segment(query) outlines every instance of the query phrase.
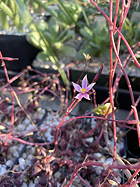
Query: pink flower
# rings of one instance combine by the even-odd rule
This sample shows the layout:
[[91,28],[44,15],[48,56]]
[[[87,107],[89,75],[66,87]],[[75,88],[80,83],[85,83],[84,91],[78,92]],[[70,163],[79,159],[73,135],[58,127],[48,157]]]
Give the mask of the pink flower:
[[89,96],[89,92],[95,84],[96,83],[92,83],[88,85],[87,75],[86,74],[82,81],[82,87],[79,85],[73,82],[72,83],[74,87],[74,89],[78,92],[79,92],[76,96],[75,98],[81,100],[83,98],[88,99],[86,100],[90,100]]

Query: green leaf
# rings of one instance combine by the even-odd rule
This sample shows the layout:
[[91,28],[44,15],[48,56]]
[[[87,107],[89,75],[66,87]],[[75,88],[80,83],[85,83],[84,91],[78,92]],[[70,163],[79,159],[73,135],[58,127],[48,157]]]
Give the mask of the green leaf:
[[72,48],[74,47],[64,45],[60,50],[62,56],[63,55],[69,57],[75,57],[77,52],[76,52],[75,48]]
[[84,38],[91,40],[89,39],[93,39],[93,32],[90,28],[86,27],[85,27],[81,29],[80,30],[80,34],[81,32],[82,36],[86,37]]
[[18,7],[18,11],[21,18],[22,24],[27,25],[29,26],[33,20],[32,21],[32,16],[31,16],[27,6],[25,5],[24,0],[16,0]]
[[53,45],[56,49],[61,50],[62,46],[63,48],[63,43],[59,42],[55,42]]
[[[105,103],[107,104],[98,105],[98,107],[93,109],[93,112],[97,114],[97,115],[101,115],[105,116],[111,114],[112,112],[112,107],[111,103]],[[116,110],[116,107],[114,107],[114,110]]]
[[2,28],[3,29],[8,30],[10,25],[9,26],[7,15],[5,15],[5,13],[1,11],[0,14],[0,20]]
[[70,30],[63,30],[65,31],[61,31],[59,35],[57,37],[58,41],[65,42],[66,42],[75,37],[75,35],[74,31]]
[[135,29],[135,39],[136,41],[140,41],[140,24],[137,24],[137,25]]
[[46,51],[46,47],[44,43],[41,38],[39,33],[35,31],[30,32],[27,36],[26,36],[28,41],[34,45],[35,46],[45,51]]
[[37,59],[42,59],[40,60],[44,62],[49,60],[48,56],[46,52],[39,52],[37,56]]
[[11,9],[5,4],[7,3],[1,2],[0,3],[0,9],[7,15],[11,18],[13,18],[13,13]]
[[16,1],[14,0],[10,0],[8,6],[9,8],[10,6],[10,8],[14,15],[15,14],[18,12],[17,7]]
[[48,27],[47,23],[43,20],[42,20],[38,23],[39,22],[36,23],[39,30],[41,31],[45,31],[49,28]]
[[57,34],[58,34],[59,30],[59,25],[56,19],[57,18],[52,17],[54,18],[52,18],[49,20],[48,25],[49,31],[53,33],[54,35],[54,33]]

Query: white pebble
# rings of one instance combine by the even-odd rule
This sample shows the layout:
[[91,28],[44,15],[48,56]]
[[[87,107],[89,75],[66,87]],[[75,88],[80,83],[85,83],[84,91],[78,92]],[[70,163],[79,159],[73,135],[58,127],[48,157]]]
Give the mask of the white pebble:
[[112,164],[113,162],[113,158],[109,158],[104,161],[106,165],[107,164]]
[[31,182],[30,183],[28,187],[35,187],[35,183]]
[[98,176],[99,175],[102,173],[103,169],[102,167],[97,167],[95,170]]
[[33,159],[33,155],[29,154],[27,157],[28,160],[32,160]]
[[24,170],[26,166],[26,164],[24,158],[19,158],[19,165],[22,170]]
[[24,149],[24,144],[20,144],[17,146],[17,150],[22,151],[23,147]]
[[14,152],[13,153],[14,158],[15,157],[19,157],[19,153],[20,152],[16,151]]
[[103,156],[99,159],[101,160],[99,161],[104,163],[105,159],[105,157]]
[[35,147],[32,146],[29,150],[30,154],[34,154],[36,150],[35,151]]
[[0,176],[4,175],[6,172],[7,172],[6,167],[5,165],[1,165],[0,163]]
[[15,146],[11,146],[13,147],[10,147],[9,151],[12,153],[16,151],[17,147]]
[[92,143],[93,141],[93,137],[90,137],[86,139],[87,142]]
[[94,118],[93,120],[92,118],[91,122],[92,128],[96,126],[97,123]]
[[23,183],[21,187],[28,187],[26,183]]
[[13,161],[11,160],[9,160],[6,162],[6,166],[11,167],[13,165]]
[[26,159],[28,160],[24,161],[26,162],[26,166],[30,166],[31,164],[31,160]]
[[24,124],[20,124],[19,126],[18,124],[17,130],[21,131],[25,130],[25,125]]
[[51,129],[48,129],[46,133],[45,131],[45,134],[44,134],[48,141],[50,142],[54,139],[53,138],[51,134]]
[[29,125],[30,124],[30,120],[28,119],[26,119],[22,122],[26,125]]
[[26,153],[23,153],[22,156],[25,160],[27,156]]
[[39,110],[37,115],[36,118],[38,116],[40,120],[42,118],[45,112],[45,111],[46,110],[42,109],[40,110]]
[[27,131],[34,130],[36,128],[32,125],[29,125],[26,129]]
[[101,158],[102,156],[102,154],[100,153],[94,153],[93,156],[97,159]]

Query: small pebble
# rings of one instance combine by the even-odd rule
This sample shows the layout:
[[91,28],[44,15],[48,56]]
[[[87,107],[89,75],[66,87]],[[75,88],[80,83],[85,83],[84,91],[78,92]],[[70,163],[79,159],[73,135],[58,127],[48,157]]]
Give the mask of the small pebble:
[[28,187],[35,187],[36,184],[31,181]]
[[25,125],[21,124],[17,126],[17,130],[20,131],[26,130],[25,129]]
[[27,166],[30,166],[32,162],[30,162],[32,161],[27,159],[25,162],[26,167]]
[[6,162],[6,166],[11,167],[13,165],[13,161],[11,160],[9,160]]
[[89,137],[91,138],[87,138],[86,141],[90,143],[94,142],[93,141],[93,137]]
[[26,166],[26,163],[24,158],[19,158],[19,165],[22,170],[24,170]]
[[30,124],[26,129],[27,131],[34,130],[36,128],[34,126]]
[[23,153],[22,156],[25,160],[27,156],[27,154],[25,153]]
[[13,156],[17,158],[18,156],[19,158],[19,152],[18,151],[14,151],[13,154]]
[[93,129],[96,125],[98,123],[94,120],[96,119],[91,119],[91,124]]
[[48,141],[51,142],[53,140],[53,136],[51,134],[51,129],[48,129],[46,133],[45,131],[45,134],[44,134]]
[[6,167],[5,165],[1,165],[0,163],[0,176],[4,175],[6,172],[7,172]]
[[13,146],[9,148],[10,153],[12,153],[16,151],[17,147],[15,146]]
[[95,170],[97,175],[100,175],[102,173],[103,169],[102,167],[97,167]]
[[28,160],[32,160],[33,159],[33,155],[31,154],[30,153],[27,157]]
[[99,158],[103,157],[102,156],[102,154],[100,153],[94,153],[93,156],[98,159]]
[[113,162],[113,158],[109,158],[105,160],[104,163],[107,164],[112,164]]
[[28,187],[26,183],[23,183],[21,187]]
[[58,180],[61,176],[61,171],[60,173],[59,171],[55,173],[54,175]]
[[30,120],[29,119],[25,119],[23,123],[26,125],[29,125],[30,124]]

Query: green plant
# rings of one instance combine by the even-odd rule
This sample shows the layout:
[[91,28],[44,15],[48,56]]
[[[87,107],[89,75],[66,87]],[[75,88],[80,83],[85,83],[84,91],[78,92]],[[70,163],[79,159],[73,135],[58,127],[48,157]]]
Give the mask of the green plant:
[[[68,61],[72,58],[74,60],[85,60],[83,54],[88,54],[92,57],[108,57],[109,41],[108,26],[105,20],[101,14],[85,0],[74,0],[70,1],[60,0],[51,0],[47,1],[37,0],[1,0],[0,7],[1,11],[0,12],[1,28],[14,31],[26,33],[28,41],[37,47],[41,49],[41,51],[37,57],[40,58],[44,61],[50,61],[57,69],[59,71],[64,82],[68,86],[69,82],[63,69],[60,62],[64,59],[68,57]],[[124,34],[130,45],[132,45],[137,42],[140,38],[140,27],[139,23],[133,23],[130,15],[125,21],[123,25],[122,32]],[[107,0],[99,0],[98,4],[107,12],[109,5]],[[125,51],[125,46],[123,43],[121,46],[121,52]],[[118,38],[116,34],[114,39]]]
[[9,30],[11,27],[16,26],[17,30],[21,30],[21,27],[23,27],[23,25],[21,25],[21,22],[20,17],[18,11],[19,13],[18,8],[18,6],[15,0],[11,1],[12,0],[8,0],[4,1],[1,1],[0,4],[0,15],[1,27],[4,29]]
[[[136,22],[131,21],[130,22],[131,16],[129,20],[127,17],[123,25],[122,32],[125,37],[126,38],[128,42],[131,46],[138,42],[139,42],[140,38],[140,25],[138,21],[138,23]],[[122,43],[121,48],[120,47],[122,54],[126,48],[124,44],[125,43]]]
[[57,18],[57,19],[62,26],[63,24],[63,26],[68,28],[75,27],[75,26],[82,11],[82,8],[76,0],[69,1],[69,2],[62,0],[56,0],[56,6],[57,6],[59,7],[54,10],[52,8],[47,10],[50,12],[51,16],[52,15]]
[[[106,23],[103,18],[104,17],[99,16],[95,17],[98,18],[89,26],[84,26],[84,27],[80,29],[80,33],[83,38],[83,44],[82,44],[80,53],[87,53],[91,56],[96,56],[98,57],[106,53],[106,50],[109,45],[109,40],[108,29],[106,25]],[[102,21],[102,25],[101,23]]]
[[[0,5],[0,7],[3,11],[3,16],[5,16],[5,21],[8,25],[9,21],[10,20],[6,21],[8,16],[8,18],[13,20],[12,24],[10,25],[15,25],[18,29],[23,31],[27,29],[28,29],[27,38],[28,40],[41,49],[43,54],[57,67],[57,69],[60,73],[63,80],[66,85],[69,85],[69,82],[64,71],[59,62],[60,53],[68,55],[74,54],[75,52],[74,48],[70,47],[69,45],[65,45],[65,42],[71,39],[74,35],[75,34],[71,31],[61,27],[60,26],[55,18],[55,17],[50,19],[48,23],[46,21],[42,20],[42,21],[34,19],[32,15],[28,6],[28,1],[20,0],[10,0],[5,2],[3,1]],[[14,5],[15,9],[14,13],[12,6]],[[18,17],[19,22],[15,22]],[[46,3],[45,5],[45,10],[46,8]],[[10,4],[11,6],[8,5]]]

